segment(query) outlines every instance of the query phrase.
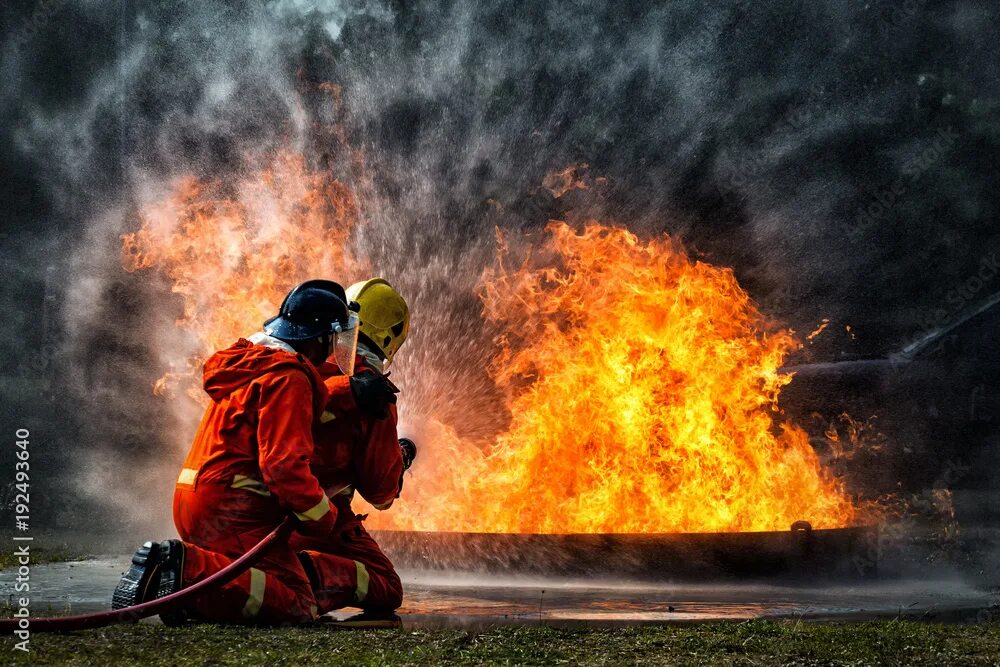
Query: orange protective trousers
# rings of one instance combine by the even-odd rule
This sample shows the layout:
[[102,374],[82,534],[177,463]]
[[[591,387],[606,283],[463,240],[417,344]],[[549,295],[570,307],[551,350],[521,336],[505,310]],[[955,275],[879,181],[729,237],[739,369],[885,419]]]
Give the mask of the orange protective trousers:
[[[402,585],[394,567],[362,525],[363,517],[352,513],[349,502],[338,502],[338,520],[330,535],[315,537],[295,533],[287,544],[274,544],[256,565],[214,593],[195,599],[187,609],[198,619],[217,622],[245,621],[269,624],[309,622],[317,616],[342,607],[353,606],[375,611],[390,611],[399,607],[402,600]],[[204,579],[225,567],[248,551],[281,523],[286,514],[272,499],[222,485],[201,483],[194,489],[177,487],[174,498],[175,524],[186,547],[183,581],[185,587]]]
[[[233,489],[221,484],[199,483],[196,488],[176,487],[174,499],[174,523],[186,547],[182,586],[187,587],[219,571],[247,552],[280,524],[287,514],[272,498],[260,496],[242,489]],[[295,549],[289,544],[274,544],[252,568],[215,592],[195,599],[187,608],[197,619],[218,622],[244,621],[270,624],[307,622],[316,618],[316,601],[309,580]]]
[[340,497],[333,500],[338,511],[336,527],[327,537],[319,538],[297,534],[291,540],[292,547],[298,551],[309,575],[320,614],[344,607],[354,606],[373,611],[393,611],[402,604],[402,583],[392,564],[362,525],[363,516],[352,513],[349,500]]

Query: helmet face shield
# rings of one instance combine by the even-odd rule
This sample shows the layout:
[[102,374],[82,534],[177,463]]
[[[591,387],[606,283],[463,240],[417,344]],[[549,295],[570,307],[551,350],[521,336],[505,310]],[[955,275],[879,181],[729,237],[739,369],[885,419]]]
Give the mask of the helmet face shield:
[[336,323],[332,332],[333,346],[332,355],[343,374],[349,376],[353,375],[355,359],[356,358],[359,329],[359,319],[356,313],[351,313],[346,328]]

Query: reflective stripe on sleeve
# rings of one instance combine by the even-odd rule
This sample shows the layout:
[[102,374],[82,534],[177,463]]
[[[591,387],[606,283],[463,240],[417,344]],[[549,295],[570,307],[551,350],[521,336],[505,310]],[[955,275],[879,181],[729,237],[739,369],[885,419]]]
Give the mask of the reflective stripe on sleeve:
[[252,618],[257,616],[263,603],[266,585],[266,574],[262,571],[256,568],[250,568],[250,585],[249,596],[242,612],[243,618]]
[[271,493],[261,481],[242,475],[235,475],[231,487],[235,489],[244,489],[250,492],[266,497],[270,497]]
[[177,479],[177,484],[188,485],[194,485],[198,474],[198,469],[188,468],[183,468],[180,473]]
[[301,513],[297,512],[295,513],[296,517],[303,521],[313,521],[321,519],[324,516],[330,511],[329,499],[324,493],[322,500],[313,507]]
[[364,601],[367,595],[369,584],[369,575],[364,564],[358,561],[355,561],[357,572],[357,583],[355,595],[355,601],[360,603]]
[[320,423],[327,423],[336,419],[336,415],[329,411],[324,411],[320,417]]

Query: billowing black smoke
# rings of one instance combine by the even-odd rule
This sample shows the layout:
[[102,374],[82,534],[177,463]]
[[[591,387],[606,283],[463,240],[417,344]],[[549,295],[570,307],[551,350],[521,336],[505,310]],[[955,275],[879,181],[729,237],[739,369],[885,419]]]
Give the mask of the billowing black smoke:
[[[400,284],[424,322],[399,373],[409,380],[431,359],[451,358],[461,387],[485,387],[480,370],[491,353],[471,289],[492,253],[493,229],[536,229],[550,218],[599,217],[646,234],[664,231],[680,236],[696,256],[732,267],[766,313],[804,333],[830,317],[838,333],[820,337],[809,351],[816,360],[890,352],[1000,290],[1000,280],[981,271],[997,248],[998,143],[998,26],[988,3],[968,1],[802,2],[645,3],[357,2],[281,0],[250,8],[227,2],[92,3],[47,1],[4,6],[1,180],[4,193],[3,390],[8,430],[25,425],[36,435],[37,484],[54,527],[106,522],[110,502],[123,525],[163,524],[178,454],[174,437],[180,418],[148,389],[164,370],[160,355],[181,305],[162,278],[122,272],[118,236],[137,227],[135,208],[173,175],[223,177],[256,168],[252,156],[291,145],[356,189],[366,222],[361,245],[379,271]],[[421,394],[461,432],[464,414],[489,412],[496,399],[487,388],[452,397],[444,386]],[[547,173],[577,164],[591,187],[557,197],[541,185]],[[364,168],[331,153],[323,130],[333,122],[346,130],[347,143],[364,155]],[[343,107],[336,115],[315,88],[326,81],[341,86]]]

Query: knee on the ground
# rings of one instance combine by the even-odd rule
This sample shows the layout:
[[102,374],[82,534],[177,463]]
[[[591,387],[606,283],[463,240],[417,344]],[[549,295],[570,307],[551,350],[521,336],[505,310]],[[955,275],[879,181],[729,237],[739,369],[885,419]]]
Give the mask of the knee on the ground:
[[376,591],[370,590],[368,597],[362,604],[364,609],[375,611],[394,611],[402,605],[403,590],[401,581],[394,569],[384,573],[380,573],[381,584]]

